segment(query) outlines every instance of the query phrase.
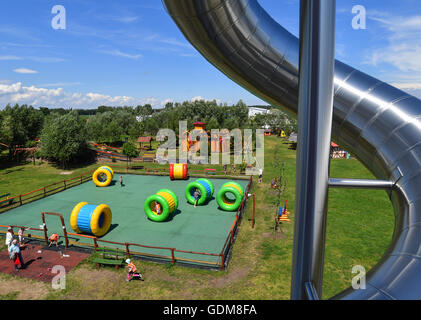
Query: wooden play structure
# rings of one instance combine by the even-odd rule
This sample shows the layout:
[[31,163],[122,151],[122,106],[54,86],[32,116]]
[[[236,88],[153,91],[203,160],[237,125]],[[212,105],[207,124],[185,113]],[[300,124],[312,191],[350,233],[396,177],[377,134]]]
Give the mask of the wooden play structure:
[[[227,139],[228,141],[228,150],[230,147],[230,137],[222,137],[220,134],[216,135],[211,135],[209,131],[206,128],[206,123],[200,121],[200,118],[197,122],[193,123],[194,127],[192,131],[201,133],[204,132],[208,137],[208,143],[210,143],[211,148],[211,152],[215,153],[223,151],[223,146]],[[188,152],[192,147],[196,145],[199,141],[192,141],[190,135],[190,131],[181,132],[180,137],[180,147],[183,152]],[[197,145],[195,150],[199,152],[200,148],[199,145]]]

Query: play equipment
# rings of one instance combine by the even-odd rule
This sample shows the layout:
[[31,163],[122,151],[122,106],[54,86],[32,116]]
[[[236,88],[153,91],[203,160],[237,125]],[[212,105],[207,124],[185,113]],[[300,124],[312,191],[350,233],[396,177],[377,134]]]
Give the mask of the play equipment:
[[77,233],[85,233],[92,234],[98,237],[102,236],[107,233],[111,225],[112,219],[112,214],[111,210],[108,206],[104,204],[96,205],[90,205],[86,202],[80,202],[73,208],[70,219],[70,224],[73,230]]
[[170,175],[170,179],[173,180],[187,180],[187,172],[188,174],[187,164],[170,164],[170,170],[169,168]]
[[[224,184],[218,192],[216,197],[218,205],[222,210],[227,211],[236,211],[239,207],[243,198],[244,194],[243,188],[240,184],[231,181]],[[227,193],[233,195],[235,199],[230,199],[232,198],[227,197]]]
[[214,193],[214,187],[212,183],[208,179],[202,178],[188,184],[185,190],[185,194],[187,201],[191,204],[195,204],[194,194],[196,189],[198,189],[200,193],[200,197],[197,203],[197,205],[202,205],[209,201],[213,195]]
[[[175,193],[168,189],[161,189],[154,195],[149,196],[145,201],[144,206],[145,213],[150,220],[157,222],[161,222],[167,220],[170,214],[176,211],[178,207],[178,199]],[[158,213],[156,209],[157,204],[160,209]]]
[[[198,121],[194,123],[193,122],[194,130],[193,128],[193,133],[199,135],[205,134],[207,137],[206,124],[206,123],[201,122],[199,118]],[[197,146],[195,148],[195,150],[197,153],[200,149],[200,144],[198,140],[191,141],[190,136],[189,137],[189,151],[193,146]]]
[[104,187],[109,186],[114,176],[114,172],[111,167],[105,166],[100,166],[93,174],[92,179],[96,186],[100,187]]
[[292,221],[288,218],[288,216],[290,213],[287,209],[287,201],[286,199],[284,207],[280,207],[278,213],[278,221],[281,222],[288,222]]

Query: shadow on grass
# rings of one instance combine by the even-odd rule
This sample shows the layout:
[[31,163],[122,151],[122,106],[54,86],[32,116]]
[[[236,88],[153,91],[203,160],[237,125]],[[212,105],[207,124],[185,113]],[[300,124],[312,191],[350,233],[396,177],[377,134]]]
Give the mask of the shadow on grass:
[[4,175],[20,171],[22,171],[25,169],[23,168],[19,168],[15,169],[8,169],[2,174],[6,174]]
[[[30,163],[32,163],[32,161],[23,160],[18,162],[14,161],[6,160],[4,158],[0,158],[0,170],[9,169],[18,166],[26,165]],[[15,172],[14,171],[14,170],[11,171],[7,173]]]

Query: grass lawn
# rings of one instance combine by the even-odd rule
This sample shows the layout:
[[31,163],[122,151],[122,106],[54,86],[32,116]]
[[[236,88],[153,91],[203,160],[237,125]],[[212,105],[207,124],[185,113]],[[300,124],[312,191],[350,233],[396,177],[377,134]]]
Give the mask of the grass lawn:
[[[255,179],[253,190],[256,195],[256,224],[254,229],[251,228],[251,220],[252,206],[250,201],[233,250],[233,256],[227,271],[221,272],[195,269],[140,261],[136,263],[145,278],[145,282],[125,282],[125,270],[115,270],[111,268],[94,269],[94,264],[88,259],[70,272],[66,279],[66,290],[55,291],[47,284],[38,284],[37,294],[31,298],[40,299],[219,299],[289,299],[293,234],[294,222],[282,224],[280,232],[274,233],[274,216],[277,211],[275,204],[275,194],[270,187],[272,178],[279,175],[280,163],[284,163],[287,187],[282,200],[288,199],[288,208],[292,213],[291,218],[294,219],[295,167],[295,151],[287,148],[290,146],[277,137],[265,137],[265,167],[262,185]],[[392,206],[385,191],[332,189],[329,192],[329,210],[328,214],[323,298],[326,299],[349,287],[353,276],[351,270],[354,265],[363,265],[367,271],[377,263],[385,251],[392,236],[394,221]],[[97,165],[73,169],[71,174],[63,176],[63,170],[45,164],[34,166],[28,164],[0,170],[0,194],[8,192],[15,194],[23,193],[49,183],[58,181],[94,169]],[[336,160],[331,161],[331,177],[362,178],[370,179],[374,177],[356,160]],[[0,292],[1,298],[20,299],[30,297],[28,286],[23,279],[0,275],[0,287],[13,281],[13,292],[9,297]]]

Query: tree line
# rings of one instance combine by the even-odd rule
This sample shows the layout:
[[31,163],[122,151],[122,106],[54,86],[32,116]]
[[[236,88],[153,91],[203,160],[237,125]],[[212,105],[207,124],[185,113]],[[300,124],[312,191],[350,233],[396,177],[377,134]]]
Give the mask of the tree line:
[[[51,109],[43,107],[38,109],[27,105],[7,105],[0,113],[0,150],[8,149],[8,160],[14,160],[16,147],[32,147],[36,145],[39,138],[39,148],[36,155],[59,163],[64,167],[78,160],[85,159],[88,152],[87,141],[92,141],[113,146],[122,146],[125,141],[138,139],[137,137],[146,135],[155,136],[161,128],[168,128],[179,134],[179,121],[187,121],[188,129],[193,129],[193,123],[199,120],[206,123],[209,130],[225,128],[231,130],[235,128],[246,129],[255,129],[269,126],[275,133],[283,130],[288,134],[296,130],[296,121],[277,109],[272,107],[269,114],[259,114],[249,119],[247,105],[241,100],[233,105],[219,104],[215,101],[202,101],[187,101],[180,103],[167,103],[164,108],[155,109],[149,104],[132,107],[128,106],[120,107],[100,106],[96,109],[76,110],[59,108]],[[126,146],[125,150],[133,150],[131,146]]]

